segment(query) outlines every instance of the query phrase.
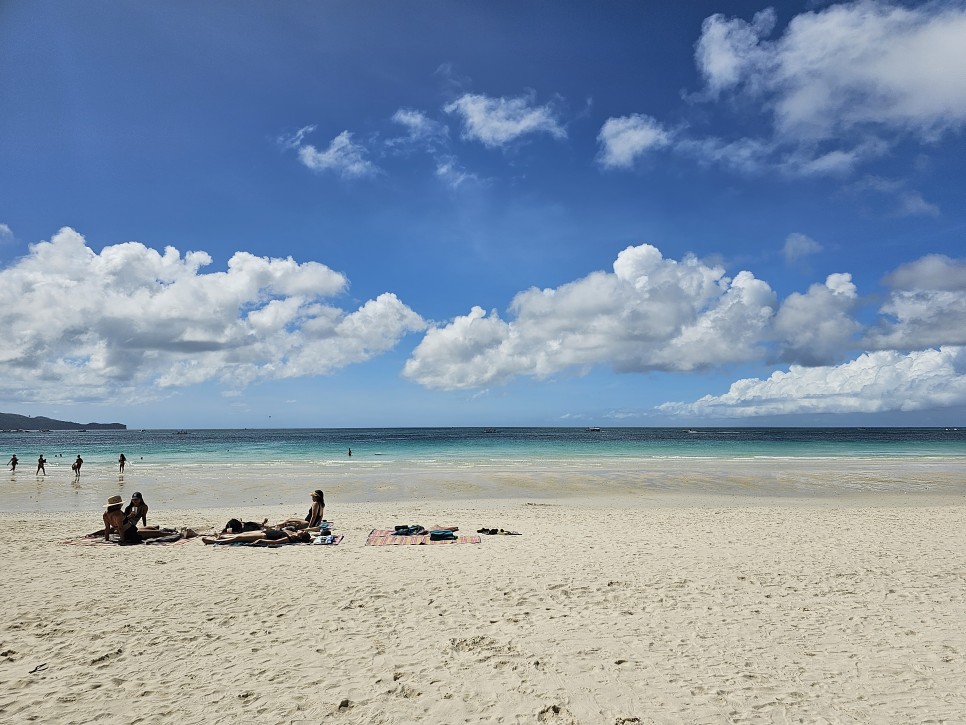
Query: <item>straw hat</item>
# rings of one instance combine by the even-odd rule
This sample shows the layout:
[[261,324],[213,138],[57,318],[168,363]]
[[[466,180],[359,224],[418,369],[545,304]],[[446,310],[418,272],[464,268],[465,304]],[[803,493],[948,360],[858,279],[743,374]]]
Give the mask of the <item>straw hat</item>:
[[322,490],[318,489],[317,489],[310,493],[310,496],[315,497],[320,499],[324,499],[324,494]]
[[123,505],[123,498],[119,495],[114,495],[109,498],[107,504],[104,505],[104,508],[108,508],[115,505]]

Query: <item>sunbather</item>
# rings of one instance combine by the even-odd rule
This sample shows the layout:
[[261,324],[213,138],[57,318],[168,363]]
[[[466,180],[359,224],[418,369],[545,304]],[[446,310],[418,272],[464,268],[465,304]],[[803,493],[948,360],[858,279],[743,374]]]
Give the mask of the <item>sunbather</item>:
[[296,529],[318,528],[324,520],[324,506],[325,508],[324,494],[321,490],[317,489],[310,494],[312,500],[312,504],[307,515],[304,519],[292,518],[284,520],[274,527],[279,529],[286,528]]
[[259,531],[253,531],[234,534],[220,534],[213,537],[203,537],[202,541],[206,544],[212,544],[223,545],[239,543],[267,546],[291,543],[310,542],[314,536],[307,531],[292,531],[277,529],[267,529]]

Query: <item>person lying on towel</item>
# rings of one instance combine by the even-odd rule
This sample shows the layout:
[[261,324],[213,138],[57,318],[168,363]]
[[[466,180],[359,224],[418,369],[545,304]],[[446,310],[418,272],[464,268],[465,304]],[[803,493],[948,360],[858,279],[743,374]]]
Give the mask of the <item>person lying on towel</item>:
[[212,544],[218,545],[239,544],[248,544],[258,546],[272,546],[293,543],[307,543],[312,541],[313,535],[307,531],[297,531],[268,528],[263,530],[246,532],[235,534],[220,534],[213,537],[203,537],[202,541],[207,545]]

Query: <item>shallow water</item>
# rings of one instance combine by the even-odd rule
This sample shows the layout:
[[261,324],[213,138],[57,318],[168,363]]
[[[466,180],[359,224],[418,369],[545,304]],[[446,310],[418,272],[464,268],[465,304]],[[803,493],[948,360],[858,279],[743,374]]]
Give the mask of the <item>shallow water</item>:
[[[836,496],[884,493],[966,495],[966,431],[954,429],[656,429],[618,428],[593,431],[570,428],[520,428],[496,430],[443,428],[437,429],[197,430],[179,434],[174,431],[64,431],[0,434],[5,458],[16,452],[21,461],[17,472],[0,474],[0,511],[99,510],[109,495],[141,491],[151,506],[193,508],[277,505],[308,506],[307,491],[322,487],[330,501],[403,500],[422,498],[557,497],[561,496],[672,492],[766,496]],[[69,465],[79,453],[86,460],[79,480],[74,478]],[[47,477],[35,475],[37,454],[47,457]],[[129,460],[124,475],[117,473],[117,456],[123,452]]]

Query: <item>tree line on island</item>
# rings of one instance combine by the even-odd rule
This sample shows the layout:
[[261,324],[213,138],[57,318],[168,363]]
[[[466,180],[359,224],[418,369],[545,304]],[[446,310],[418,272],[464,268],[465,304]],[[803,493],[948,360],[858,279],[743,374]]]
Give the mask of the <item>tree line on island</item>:
[[35,417],[9,413],[0,413],[0,430],[32,430],[36,431],[57,430],[127,430],[127,425],[119,423],[80,423],[57,420],[42,416]]

